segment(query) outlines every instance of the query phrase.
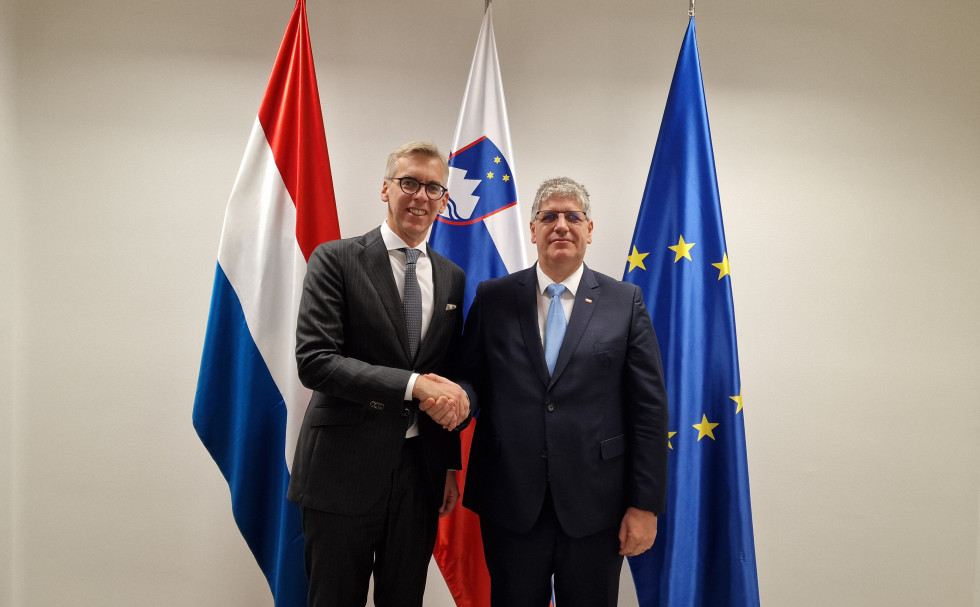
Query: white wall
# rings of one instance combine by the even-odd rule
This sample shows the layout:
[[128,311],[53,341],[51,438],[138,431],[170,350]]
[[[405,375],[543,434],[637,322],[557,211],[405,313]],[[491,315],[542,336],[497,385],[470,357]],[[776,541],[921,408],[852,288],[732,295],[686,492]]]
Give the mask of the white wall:
[[[961,1],[702,2],[698,4],[698,36],[733,272],[762,603],[799,606],[979,606],[980,494],[976,369],[980,366],[980,282],[975,266],[980,256],[980,78],[980,4]],[[293,2],[0,0],[0,190],[3,194],[2,283],[19,287],[0,301],[0,479],[12,498],[1,497],[0,543],[0,600],[13,606],[269,606],[272,599],[231,518],[227,487],[192,430],[190,417],[223,212]],[[497,0],[495,28],[511,120],[519,194],[527,205],[541,179],[563,173],[584,182],[593,194],[597,228],[587,262],[610,275],[620,275],[687,17],[687,3]],[[429,137],[448,150],[482,13],[483,0],[309,2],[310,25],[343,234],[355,236],[380,222],[384,209],[378,198],[385,155],[404,140]],[[449,605],[438,576],[430,576],[429,605]]]

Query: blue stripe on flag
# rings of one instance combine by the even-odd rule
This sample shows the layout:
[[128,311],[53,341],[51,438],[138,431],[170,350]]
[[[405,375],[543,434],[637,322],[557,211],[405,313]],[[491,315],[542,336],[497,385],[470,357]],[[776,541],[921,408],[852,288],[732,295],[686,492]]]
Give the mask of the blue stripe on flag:
[[[277,605],[305,605],[308,585],[304,565],[304,547],[299,506],[284,499],[290,478],[284,457],[286,420],[285,403],[251,335],[239,299],[219,264],[216,271],[193,418],[194,427],[229,484],[235,520],[268,581]],[[279,521],[279,526],[267,525],[269,520]]]
[[482,281],[507,274],[507,270],[484,221],[479,221],[471,224],[439,226],[443,229],[434,230],[430,242],[434,249],[446,255],[455,263],[466,271],[466,283],[464,295],[464,315],[466,314],[475,296],[476,288]]

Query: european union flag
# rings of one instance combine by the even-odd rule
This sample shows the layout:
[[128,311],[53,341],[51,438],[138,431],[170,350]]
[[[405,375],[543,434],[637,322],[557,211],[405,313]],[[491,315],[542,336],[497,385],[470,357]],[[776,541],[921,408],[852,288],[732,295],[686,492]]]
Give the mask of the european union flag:
[[679,54],[623,278],[641,287],[657,333],[663,360],[669,403],[670,452],[667,509],[659,518],[657,540],[650,551],[629,561],[641,606],[717,606],[738,607],[760,605],[752,524],[731,279],[695,33],[695,22],[692,16]]

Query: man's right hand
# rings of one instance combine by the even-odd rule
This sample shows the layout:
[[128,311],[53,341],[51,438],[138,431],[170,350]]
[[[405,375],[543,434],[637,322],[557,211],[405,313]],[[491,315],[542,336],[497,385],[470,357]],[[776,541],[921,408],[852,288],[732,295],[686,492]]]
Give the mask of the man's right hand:
[[434,421],[447,430],[453,430],[469,416],[469,400],[464,390],[457,384],[445,378],[435,374],[426,374],[419,376],[413,389],[412,396],[420,401],[419,409],[429,415]]

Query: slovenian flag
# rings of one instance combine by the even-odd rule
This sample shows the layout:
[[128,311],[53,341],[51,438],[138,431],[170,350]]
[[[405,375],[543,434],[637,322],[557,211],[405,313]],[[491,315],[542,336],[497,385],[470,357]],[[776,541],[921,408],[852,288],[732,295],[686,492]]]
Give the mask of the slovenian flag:
[[[514,160],[492,24],[492,6],[488,6],[482,23],[450,154],[449,203],[432,227],[429,242],[434,249],[453,261],[465,271],[467,276],[464,300],[464,313],[468,311],[479,282],[527,268],[524,239],[514,174]],[[489,577],[484,559],[478,517],[471,511],[458,507],[450,515],[441,519],[434,554],[457,607],[489,607]],[[461,435],[463,461],[467,462],[474,426],[478,423],[475,419]],[[458,474],[460,490],[465,492],[465,473]]]
[[433,248],[459,265],[467,274],[464,312],[468,310],[480,282],[526,268],[527,262],[524,244],[526,227],[521,222],[514,172],[514,159],[493,30],[492,5],[487,8],[482,24],[458,120],[449,161],[449,202],[432,227],[429,242]]
[[212,298],[193,414],[194,428],[229,483],[235,520],[268,581],[277,607],[305,607],[308,587],[304,565],[304,549],[299,506],[285,500],[295,442],[311,395],[298,379],[295,356],[296,319],[309,255],[322,242],[339,238],[339,228],[306,16],[305,0],[298,0],[285,34],[227,207],[219,249]]

